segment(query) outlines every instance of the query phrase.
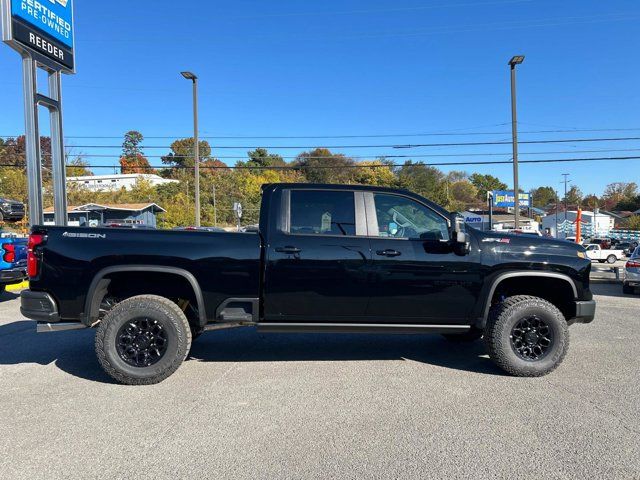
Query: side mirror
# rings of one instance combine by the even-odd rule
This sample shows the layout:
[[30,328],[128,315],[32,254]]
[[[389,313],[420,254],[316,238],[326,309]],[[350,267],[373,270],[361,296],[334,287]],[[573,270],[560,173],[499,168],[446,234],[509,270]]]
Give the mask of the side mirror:
[[450,218],[451,226],[451,236],[454,252],[459,255],[465,255],[469,253],[470,249],[470,239],[465,227],[464,218],[457,213],[453,213]]

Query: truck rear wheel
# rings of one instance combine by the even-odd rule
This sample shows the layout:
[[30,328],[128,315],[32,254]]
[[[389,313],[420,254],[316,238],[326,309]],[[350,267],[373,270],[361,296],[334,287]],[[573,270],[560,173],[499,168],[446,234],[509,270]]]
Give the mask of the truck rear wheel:
[[126,299],[114,306],[101,320],[96,333],[95,346],[98,359],[105,372],[120,383],[131,385],[146,385],[158,383],[171,375],[181,364],[189,352],[191,341],[191,332],[188,321],[180,307],[170,300],[163,297],[152,295],[141,295]]
[[568,326],[562,313],[548,301],[532,296],[519,295],[507,298],[492,310],[485,329],[485,341],[491,358],[500,368],[515,376],[532,377],[546,375],[559,366],[567,352],[569,344]]
[[616,256],[612,254],[613,255],[609,255],[606,260],[607,263],[612,264],[616,262],[617,261],[617,257]]

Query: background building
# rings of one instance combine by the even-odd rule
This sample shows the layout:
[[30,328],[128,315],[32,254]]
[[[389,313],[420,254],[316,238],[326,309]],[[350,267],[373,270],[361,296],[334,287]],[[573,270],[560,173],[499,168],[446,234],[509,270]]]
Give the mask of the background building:
[[118,190],[122,188],[129,190],[133,188],[138,180],[143,180],[149,182],[152,186],[156,186],[171,183],[179,183],[179,180],[166,179],[154,174],[114,174],[112,175],[98,175],[71,177],[67,177],[67,182],[94,191],[111,191]]
[[[611,215],[596,210],[595,212],[587,211],[582,211],[582,227],[581,231],[583,238],[594,237],[608,237],[611,231],[614,227],[615,218]],[[551,213],[543,218],[543,231],[549,230],[552,237],[556,237],[556,214],[557,216],[558,233],[557,237],[562,239],[568,236],[575,236],[576,232],[575,224],[577,216],[577,211],[571,210],[566,212],[566,223],[565,220],[565,212]]]
[[[102,224],[111,223],[134,224],[157,227],[157,214],[165,212],[163,208],[154,203],[139,203],[135,204],[111,204],[107,205],[95,204],[87,204],[80,206],[68,206],[68,226],[85,226],[96,227]],[[54,212],[52,207],[44,210],[44,220],[45,225],[54,225]]]

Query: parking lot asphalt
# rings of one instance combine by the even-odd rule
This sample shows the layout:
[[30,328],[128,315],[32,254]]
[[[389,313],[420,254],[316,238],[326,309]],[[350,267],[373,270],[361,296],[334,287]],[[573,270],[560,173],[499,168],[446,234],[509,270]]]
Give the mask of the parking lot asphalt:
[[166,382],[150,387],[117,386],[100,369],[93,350],[93,331],[35,334],[35,324],[20,316],[17,294],[4,293],[0,306],[0,479],[104,478],[266,478],[640,478],[640,317],[640,296],[622,295],[620,285],[593,285],[598,307],[593,324],[572,326],[570,352],[560,368],[546,377],[531,379],[507,377],[488,360],[481,342],[458,347],[437,336],[414,335],[259,334],[249,328],[206,333],[194,343],[190,358]]

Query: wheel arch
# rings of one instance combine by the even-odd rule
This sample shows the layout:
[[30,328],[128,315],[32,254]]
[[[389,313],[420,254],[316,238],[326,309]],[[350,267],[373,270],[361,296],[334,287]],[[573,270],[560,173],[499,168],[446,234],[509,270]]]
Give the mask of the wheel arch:
[[138,272],[161,273],[179,276],[186,280],[192,288],[197,303],[199,320],[201,325],[207,324],[207,319],[203,294],[198,282],[194,275],[190,272],[182,268],[174,267],[151,265],[117,265],[104,268],[97,272],[93,278],[89,287],[85,301],[84,316],[84,323],[90,326],[93,323],[98,319],[100,303],[106,292],[111,280],[105,277],[115,273],[132,272]]
[[[578,297],[578,293],[577,288],[574,282],[568,275],[556,272],[542,272],[523,271],[519,272],[505,272],[497,275],[488,286],[485,290],[482,297],[483,301],[480,311],[480,316],[478,322],[478,326],[482,328],[486,325],[493,299],[500,285],[511,280],[526,280],[527,278],[540,279],[540,278],[551,279],[557,282],[562,282],[566,289],[567,283],[573,295],[572,302]],[[535,291],[536,288],[542,289],[541,285],[537,285],[531,289]]]

